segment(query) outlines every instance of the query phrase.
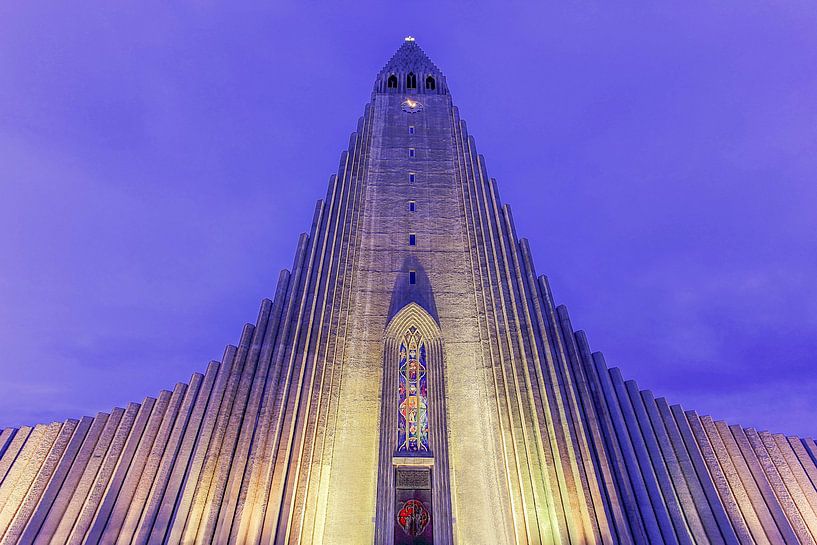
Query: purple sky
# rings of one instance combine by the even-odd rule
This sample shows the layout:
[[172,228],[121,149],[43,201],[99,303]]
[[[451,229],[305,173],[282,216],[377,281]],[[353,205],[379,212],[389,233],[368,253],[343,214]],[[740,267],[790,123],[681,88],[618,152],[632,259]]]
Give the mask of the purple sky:
[[383,2],[343,2],[330,9],[303,9],[304,2],[277,2],[275,8],[180,7],[158,4],[5,2],[0,13],[0,425],[18,425],[95,413],[170,388],[221,355],[225,344],[237,341],[243,321],[254,321],[261,297],[272,296],[278,271],[290,265],[299,232],[305,229],[370,94],[375,74],[410,33],[446,74],[455,100],[506,201],[513,206],[519,234],[530,238],[538,269],[550,277],[557,300],[570,308],[574,326],[587,330],[592,346],[629,377],[684,406],[744,425],[798,434],[817,433],[817,31],[817,6],[812,2],[717,2],[708,7],[584,6],[533,8],[526,5],[409,2],[387,11]]

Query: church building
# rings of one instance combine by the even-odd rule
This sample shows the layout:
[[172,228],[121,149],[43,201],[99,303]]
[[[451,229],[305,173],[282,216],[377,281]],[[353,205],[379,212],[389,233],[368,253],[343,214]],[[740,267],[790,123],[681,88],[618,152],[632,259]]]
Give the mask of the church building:
[[816,441],[731,425],[671,404],[628,380],[592,349],[584,332],[575,330],[565,306],[556,304],[546,277],[537,273],[527,240],[517,235],[513,218],[453,101],[445,76],[409,36],[375,78],[373,91],[306,232],[300,236],[291,269],[282,271],[253,324],[244,325],[237,343],[186,383],[103,414],[0,431],[0,544],[338,545],[729,544],[816,544],[817,534],[817,446]]

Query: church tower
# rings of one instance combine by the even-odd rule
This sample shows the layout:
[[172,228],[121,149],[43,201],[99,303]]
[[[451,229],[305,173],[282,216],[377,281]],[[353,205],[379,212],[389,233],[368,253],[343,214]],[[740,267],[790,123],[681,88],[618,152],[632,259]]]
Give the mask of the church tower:
[[112,412],[65,422],[5,429],[0,434],[0,544],[320,544],[324,545],[685,544],[815,543],[817,536],[817,445],[814,441],[730,425],[668,403],[622,378],[571,324],[566,308],[555,304],[546,277],[537,274],[527,241],[517,236],[510,208],[504,204],[451,97],[445,76],[409,36],[375,79],[373,93],[323,198],[317,203],[309,232],[300,236],[292,268],[281,272],[273,298],[262,302],[256,323],[244,325],[239,342],[187,383]]

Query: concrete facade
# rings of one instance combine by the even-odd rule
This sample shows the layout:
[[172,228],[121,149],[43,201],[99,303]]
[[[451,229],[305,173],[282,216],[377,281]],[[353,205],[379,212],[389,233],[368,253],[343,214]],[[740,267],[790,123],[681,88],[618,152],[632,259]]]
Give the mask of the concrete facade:
[[[817,536],[817,445],[814,441],[731,426],[658,399],[607,366],[601,353],[591,351],[585,333],[573,329],[565,306],[556,306],[546,278],[536,274],[527,241],[517,237],[510,208],[503,204],[450,95],[445,77],[413,40],[407,40],[377,76],[372,97],[315,213],[309,233],[301,235],[292,269],[281,272],[273,299],[263,301],[256,324],[245,324],[239,342],[186,384],[96,417],[0,431],[0,543],[244,544],[289,543],[338,545],[424,543],[473,545],[560,543],[652,543],[683,544],[815,543]],[[427,374],[428,452],[398,452],[400,342],[408,330],[422,338]],[[410,512],[411,531],[398,522],[412,497],[428,510]],[[407,474],[421,484],[405,485]]]

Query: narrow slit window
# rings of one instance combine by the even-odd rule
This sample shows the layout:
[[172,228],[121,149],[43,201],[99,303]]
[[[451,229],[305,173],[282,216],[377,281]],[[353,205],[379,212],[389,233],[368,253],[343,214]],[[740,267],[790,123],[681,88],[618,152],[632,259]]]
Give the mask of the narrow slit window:
[[409,157],[415,157],[416,153],[416,152],[415,148],[409,148]]
[[411,246],[415,246],[416,244],[416,234],[412,233],[410,234],[409,235],[409,245]]
[[408,129],[408,133],[411,134],[415,134],[415,127],[413,126],[409,126]]
[[409,273],[409,283],[412,285],[416,284],[416,271],[414,270],[410,270]]
[[409,181],[410,183],[414,183],[416,180],[416,174],[412,172],[413,173],[409,173]]
[[409,211],[411,212],[415,212],[416,210],[416,202],[412,200],[413,201],[409,201]]

